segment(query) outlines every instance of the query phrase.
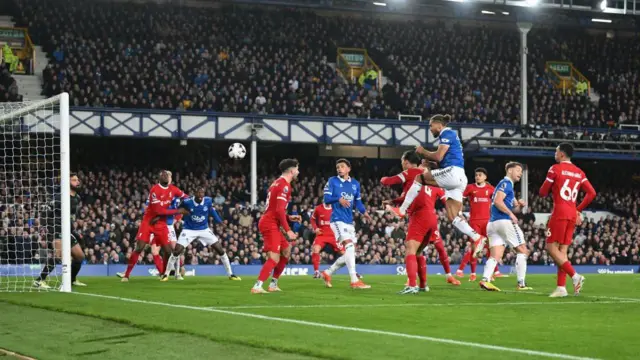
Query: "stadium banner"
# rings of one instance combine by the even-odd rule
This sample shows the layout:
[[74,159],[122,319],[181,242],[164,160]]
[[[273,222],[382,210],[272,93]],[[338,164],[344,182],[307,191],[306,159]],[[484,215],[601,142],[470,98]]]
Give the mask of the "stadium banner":
[[[637,274],[639,265],[632,266],[624,265],[603,266],[591,265],[578,265],[573,267],[581,274]],[[33,277],[40,275],[42,266],[35,264],[27,264],[23,265],[0,265],[0,277],[6,276]],[[358,265],[358,272],[363,275],[393,275],[406,276],[406,271],[404,265]],[[127,266],[123,264],[110,264],[106,265],[83,265],[79,276],[116,276],[116,272],[124,272]],[[186,276],[227,276],[223,265],[186,265]],[[286,267],[283,273],[284,276],[313,276],[313,267],[309,265],[291,265]],[[239,276],[258,276],[262,265],[232,265],[234,273]],[[158,273],[154,265],[138,265],[133,269],[132,276],[156,276]],[[527,274],[556,274],[557,269],[553,266],[528,265]],[[428,268],[428,275],[443,275],[442,266],[432,263]],[[515,266],[501,266],[500,269],[503,274],[515,273]],[[346,276],[347,272],[346,267],[339,270],[337,274]],[[478,275],[483,272],[483,266],[479,265],[477,271]],[[60,274],[60,265],[57,265],[55,272]],[[323,264],[322,269],[328,267]]]
[[550,69],[554,70],[559,76],[564,77],[570,77],[571,73],[572,63],[568,62],[556,61],[550,61],[546,64],[549,69]]

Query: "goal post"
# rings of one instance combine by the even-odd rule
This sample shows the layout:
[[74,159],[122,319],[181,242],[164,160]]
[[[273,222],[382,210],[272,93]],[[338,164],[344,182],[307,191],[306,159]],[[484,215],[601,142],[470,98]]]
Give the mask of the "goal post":
[[[0,269],[0,292],[23,292],[47,289],[71,292],[71,226],[70,191],[70,155],[69,94],[63,93],[48,99],[13,103],[0,103]],[[44,286],[37,286],[35,281],[46,267],[50,271]]]

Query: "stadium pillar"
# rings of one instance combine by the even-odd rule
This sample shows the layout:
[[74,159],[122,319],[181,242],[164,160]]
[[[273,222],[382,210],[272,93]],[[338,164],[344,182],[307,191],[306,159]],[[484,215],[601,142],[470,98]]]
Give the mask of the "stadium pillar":
[[257,131],[254,129],[252,129],[251,146],[251,174],[250,178],[251,204],[253,207],[257,206],[257,201],[258,197],[257,190],[257,179],[258,175],[257,172]]
[[527,52],[528,54],[527,45],[527,34],[531,29],[533,25],[532,23],[524,22],[518,22],[517,25],[520,32],[521,46],[520,54],[521,56],[521,124],[526,126],[528,113],[527,110]]
[[[528,52],[527,47],[527,35],[534,24],[527,22],[518,22],[517,25],[520,32],[521,48],[520,52],[521,60],[521,124],[523,127],[527,125],[528,121],[527,120],[528,113],[527,106],[528,97],[527,96],[528,79],[527,66],[527,56]],[[528,202],[528,168],[525,164],[523,171],[523,174],[520,182],[521,188],[521,195],[524,200]]]

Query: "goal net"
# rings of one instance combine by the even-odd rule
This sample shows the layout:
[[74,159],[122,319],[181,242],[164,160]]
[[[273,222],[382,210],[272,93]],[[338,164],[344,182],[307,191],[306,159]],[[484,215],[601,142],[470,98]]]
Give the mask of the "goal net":
[[69,117],[68,94],[64,93],[41,101],[13,103],[0,103],[0,292],[19,292],[52,290],[71,291],[70,267],[71,257],[70,248],[69,141]]

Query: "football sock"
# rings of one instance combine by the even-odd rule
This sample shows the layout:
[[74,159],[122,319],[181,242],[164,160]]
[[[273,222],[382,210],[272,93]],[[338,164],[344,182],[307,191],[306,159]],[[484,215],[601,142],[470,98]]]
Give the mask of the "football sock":
[[320,254],[316,253],[312,253],[312,257],[311,255],[314,271],[318,271],[319,269],[320,258]]
[[448,277],[449,276],[451,275],[451,271],[448,254],[447,254],[446,250],[442,241],[438,241],[435,243],[435,247],[438,253],[439,259],[444,269],[445,273]]
[[162,260],[162,256],[161,258],[160,255],[154,255],[153,258],[154,263],[159,273],[160,274],[164,274],[164,264]]
[[231,276],[232,275],[232,271],[230,262],[227,254],[225,252],[224,254],[220,256],[222,264],[224,265],[225,270],[227,274],[227,276]]
[[416,278],[418,269],[417,258],[416,260],[416,255],[406,255],[405,257],[406,267],[406,271],[408,278],[410,287],[416,287]]
[[72,283],[76,281],[77,277],[78,274],[82,266],[82,262],[80,261],[72,261],[71,268],[71,279]]
[[471,273],[474,274],[476,273],[477,265],[477,258],[471,256],[471,252],[469,252],[470,257],[470,261]]
[[425,288],[427,283],[427,272],[426,257],[423,255],[417,257],[418,273],[419,278],[420,282],[420,288]]
[[47,278],[50,272],[52,272],[55,268],[55,262],[54,257],[50,256],[52,257],[47,257],[47,262],[40,275],[37,279],[37,281],[45,281]]
[[468,263],[470,262],[471,258],[471,251],[467,251],[469,252],[466,252],[458,268],[458,270],[463,271]]
[[400,211],[404,214],[406,214],[407,210],[415,199],[419,194],[421,190],[422,186],[423,185],[419,183],[414,181],[414,182],[410,188],[407,192],[405,196],[405,198],[401,206],[400,207]]
[[527,256],[524,254],[518,253],[520,254],[517,254],[515,263],[517,279],[518,283],[524,284],[526,275],[527,267]]
[[484,268],[483,276],[483,280],[486,281],[490,281],[492,275],[496,265],[497,265],[497,261],[492,257],[490,257],[487,261]]
[[331,275],[343,267],[346,263],[346,254],[344,254],[338,258],[330,267],[330,268],[326,270],[327,275]]
[[175,267],[175,262],[176,258],[173,253],[170,256],[168,261],[166,267],[164,274],[168,276],[169,276],[172,270],[176,270]]
[[576,273],[570,262],[567,260],[561,265],[561,269],[568,275],[573,278],[576,274]]
[[133,251],[130,256],[126,272],[125,273],[125,277],[129,278],[131,272],[135,266],[139,258],[140,253],[136,251]]
[[288,257],[282,256],[281,255],[279,261],[274,269],[273,275],[272,278],[277,280],[280,276],[284,270],[288,262]]
[[263,266],[259,274],[258,280],[259,280],[261,286],[264,281],[270,276],[273,270],[276,266],[277,264],[273,259],[269,258],[263,265]]
[[566,281],[567,281],[566,277],[567,275],[562,268],[558,268],[557,271],[557,286],[560,287],[566,287]]
[[345,257],[346,263],[351,281],[351,283],[355,283],[359,281],[356,270],[355,257],[355,246],[352,242],[346,245],[345,252]]
[[462,217],[455,217],[455,218],[452,222],[453,225],[461,232],[466,235],[470,238],[476,241],[482,237],[476,231],[472,229],[466,220],[461,218]]

